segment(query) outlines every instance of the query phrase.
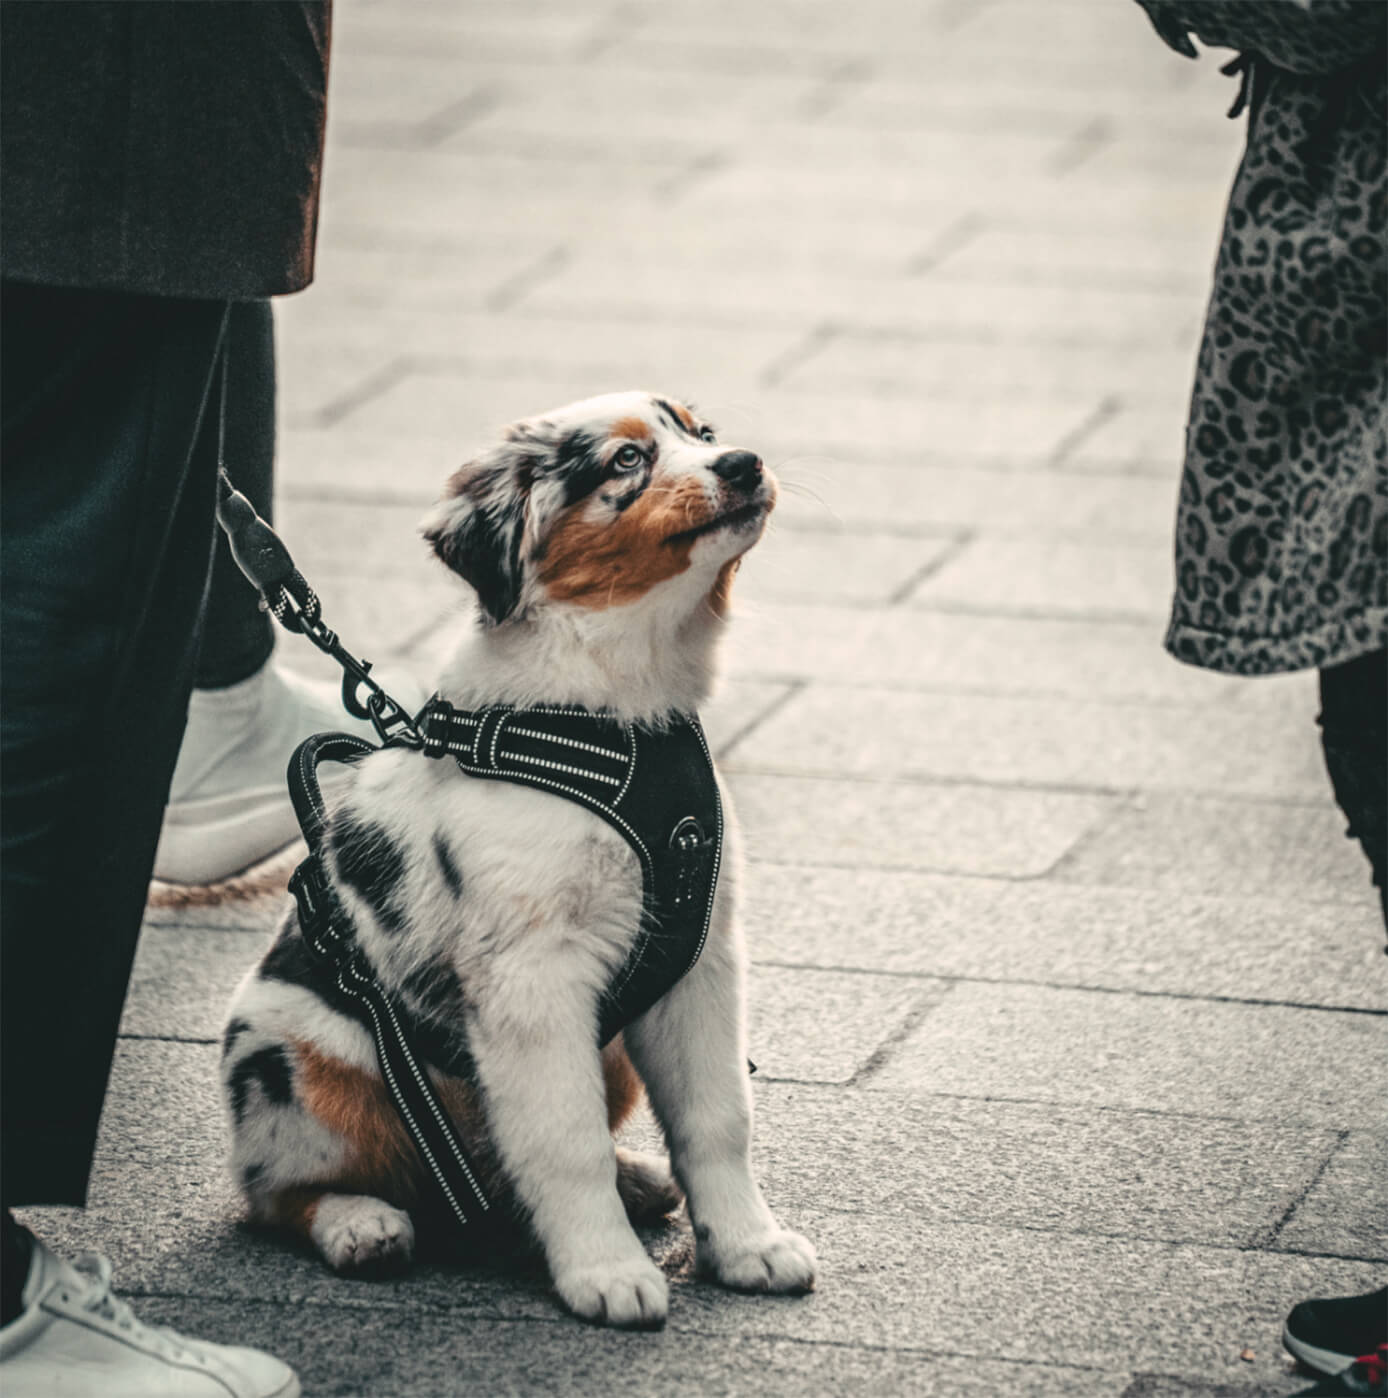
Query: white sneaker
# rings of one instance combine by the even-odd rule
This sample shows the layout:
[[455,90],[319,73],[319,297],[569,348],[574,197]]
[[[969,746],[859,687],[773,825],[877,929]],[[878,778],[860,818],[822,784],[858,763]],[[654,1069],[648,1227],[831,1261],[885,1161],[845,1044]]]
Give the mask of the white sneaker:
[[[321,731],[348,731],[376,739],[370,722],[353,719],[342,706],[339,685],[307,681],[270,663],[247,679],[225,689],[193,691],[153,870],[155,878],[184,885],[221,882],[287,846],[300,835],[287,789],[286,771],[291,754],[302,739]],[[415,682],[394,672],[382,682],[394,699],[413,713],[428,697]]]
[[288,1366],[264,1352],[188,1339],[167,1328],[153,1328],[138,1321],[127,1304],[110,1294],[111,1265],[106,1258],[87,1253],[73,1265],[59,1258],[34,1239],[28,1278],[22,1294],[24,1311],[0,1332],[0,1391],[8,1398],[197,1398],[300,1398],[299,1379]]

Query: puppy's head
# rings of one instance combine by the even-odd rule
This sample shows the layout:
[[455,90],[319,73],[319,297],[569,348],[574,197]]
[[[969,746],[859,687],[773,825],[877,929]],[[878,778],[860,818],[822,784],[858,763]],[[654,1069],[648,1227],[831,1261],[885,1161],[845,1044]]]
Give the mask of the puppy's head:
[[735,562],[758,541],[776,498],[776,482],[754,453],[720,444],[712,427],[675,400],[634,392],[595,397],[511,426],[500,442],[454,474],[441,501],[424,521],[423,532],[441,559],[477,590],[485,623],[495,625],[555,603],[595,610],[631,604],[661,588],[676,608],[708,598],[721,610]]

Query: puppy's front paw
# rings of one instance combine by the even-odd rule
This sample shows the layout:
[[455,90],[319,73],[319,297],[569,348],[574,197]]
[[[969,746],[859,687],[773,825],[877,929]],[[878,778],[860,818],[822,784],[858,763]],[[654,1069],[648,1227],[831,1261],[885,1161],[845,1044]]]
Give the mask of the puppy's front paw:
[[699,1239],[699,1270],[726,1286],[737,1290],[777,1293],[804,1293],[813,1289],[815,1281],[816,1255],[813,1245],[803,1236],[788,1230],[779,1229],[757,1238],[720,1244],[711,1234]]
[[314,1243],[330,1266],[340,1273],[363,1275],[385,1275],[405,1270],[412,1260],[415,1237],[413,1225],[409,1215],[385,1202],[368,1196],[326,1195],[319,1203],[311,1230]]
[[576,1268],[555,1277],[555,1286],[562,1300],[575,1314],[588,1321],[625,1328],[658,1328],[664,1325],[668,1310],[668,1286],[665,1278],[649,1259],[643,1256],[612,1263]]

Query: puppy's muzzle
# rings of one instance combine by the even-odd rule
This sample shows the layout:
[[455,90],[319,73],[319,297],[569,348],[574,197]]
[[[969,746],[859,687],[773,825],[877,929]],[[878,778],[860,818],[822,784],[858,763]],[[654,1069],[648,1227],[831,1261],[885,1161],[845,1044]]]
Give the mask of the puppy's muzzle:
[[763,472],[762,460],[753,452],[738,450],[723,454],[712,463],[712,469],[717,476],[730,485],[748,494],[753,493],[761,483]]

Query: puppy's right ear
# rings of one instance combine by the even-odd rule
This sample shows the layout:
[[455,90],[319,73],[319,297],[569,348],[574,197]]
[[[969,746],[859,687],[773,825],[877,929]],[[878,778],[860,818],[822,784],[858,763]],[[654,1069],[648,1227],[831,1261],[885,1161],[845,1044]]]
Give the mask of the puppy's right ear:
[[461,467],[448,482],[446,494],[422,523],[422,532],[441,560],[475,589],[488,624],[499,624],[513,615],[520,605],[524,583],[521,547],[525,529],[528,488],[508,460],[483,460]]

